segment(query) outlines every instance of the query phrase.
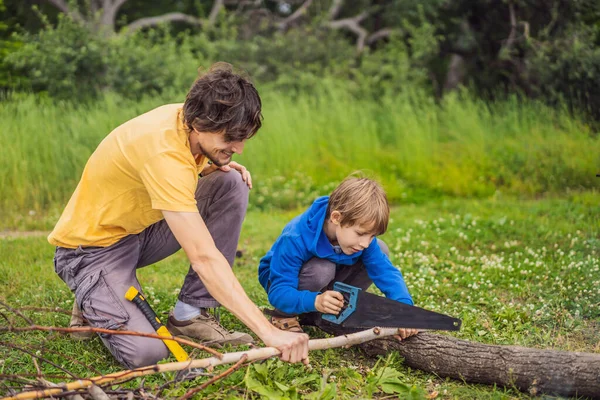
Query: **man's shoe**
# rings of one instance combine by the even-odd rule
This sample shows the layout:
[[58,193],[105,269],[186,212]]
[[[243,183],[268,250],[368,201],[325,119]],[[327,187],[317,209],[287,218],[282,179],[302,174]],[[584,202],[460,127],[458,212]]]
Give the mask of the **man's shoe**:
[[248,334],[240,332],[226,330],[214,317],[204,310],[201,314],[189,320],[183,321],[176,320],[171,311],[167,323],[167,328],[172,335],[177,336],[182,336],[194,339],[199,339],[203,344],[212,345],[233,344],[231,345],[250,344],[254,342],[253,338]]
[[304,332],[298,320],[298,317],[283,317],[271,316],[270,320],[273,326],[281,330],[297,333],[304,333]]
[[[70,328],[81,327],[90,327],[87,321],[83,316],[75,300],[73,304],[71,319],[69,325]],[[70,332],[70,338],[77,340],[88,340],[94,338],[94,332],[88,331],[90,332]]]

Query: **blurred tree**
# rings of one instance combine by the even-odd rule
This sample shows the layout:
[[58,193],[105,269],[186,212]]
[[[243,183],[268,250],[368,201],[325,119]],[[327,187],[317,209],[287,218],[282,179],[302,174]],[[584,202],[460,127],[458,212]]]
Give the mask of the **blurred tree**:
[[[45,28],[37,14],[30,11],[35,4],[53,25],[58,23],[57,14],[66,15],[93,34],[108,37],[128,36],[140,31],[147,34],[158,25],[166,22],[171,38],[181,42],[180,32],[186,31],[206,48],[191,50],[197,55],[201,53],[208,59],[227,57],[231,62],[247,62],[262,78],[278,80],[281,75],[276,71],[289,71],[289,66],[302,67],[314,74],[332,74],[342,77],[363,77],[369,81],[400,90],[403,84],[394,81],[403,77],[425,86],[439,96],[460,86],[469,86],[485,97],[515,92],[556,102],[564,101],[600,116],[600,0],[261,0],[167,0],[156,2],[141,0],[4,0],[5,11],[0,11],[0,38],[6,38],[18,27],[33,34]],[[355,49],[349,53],[343,40]],[[332,55],[334,43],[340,54]]]
[[8,55],[16,51],[21,47],[21,43],[11,35],[12,34],[19,20],[11,13],[4,0],[0,0],[0,89],[8,89],[14,86],[16,82],[25,79],[25,76],[19,74],[7,61]]
[[[52,0],[44,0],[74,20],[81,23],[93,32],[110,35],[117,33],[117,18],[120,10],[130,0],[88,0],[84,1]],[[162,2],[159,8],[155,3],[137,2],[137,7],[133,6],[129,9],[135,16],[136,10],[143,9],[147,12],[162,11],[159,15],[139,17],[125,25],[122,30],[127,33],[132,33],[142,28],[155,26],[167,22],[183,22],[194,25],[207,26],[213,25],[226,0],[214,0],[209,15],[203,18],[177,11],[177,8],[187,8],[186,1]],[[165,12],[165,6],[169,7],[169,11]]]

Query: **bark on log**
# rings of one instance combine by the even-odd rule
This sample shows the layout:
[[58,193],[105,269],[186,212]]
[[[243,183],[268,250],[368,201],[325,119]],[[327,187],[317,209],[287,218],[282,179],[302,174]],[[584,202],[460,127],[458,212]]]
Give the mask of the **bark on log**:
[[536,349],[516,346],[489,345],[461,340],[450,337],[423,332],[402,342],[390,339],[382,339],[362,344],[361,347],[370,355],[382,354],[395,350],[405,358],[406,365],[444,377],[449,377],[471,383],[495,384],[507,387],[514,387],[534,395],[543,393],[564,396],[582,396],[600,400],[600,354]]

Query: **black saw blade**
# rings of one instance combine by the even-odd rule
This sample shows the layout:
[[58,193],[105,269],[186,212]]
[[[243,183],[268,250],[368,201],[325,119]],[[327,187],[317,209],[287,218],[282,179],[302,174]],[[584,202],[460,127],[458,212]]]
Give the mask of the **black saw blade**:
[[[361,291],[359,291],[354,311],[343,321],[337,326],[349,330],[366,329],[376,327],[408,328],[415,329],[438,330],[456,331],[460,330],[461,320],[449,316],[399,302],[383,297]],[[333,325],[330,321],[321,320],[327,325]]]

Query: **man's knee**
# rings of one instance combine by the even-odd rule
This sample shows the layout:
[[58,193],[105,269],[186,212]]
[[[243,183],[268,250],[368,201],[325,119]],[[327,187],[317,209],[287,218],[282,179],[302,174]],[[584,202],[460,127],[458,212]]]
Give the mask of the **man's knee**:
[[387,255],[389,258],[390,253],[389,248],[385,242],[378,238],[377,237],[377,242],[379,246],[383,253]]
[[[249,194],[249,190],[248,185],[244,182],[240,173],[232,169],[228,172],[218,170],[200,179],[199,183],[205,180],[210,181],[211,195],[219,197],[226,197],[231,200],[231,205],[236,205],[241,206],[244,210],[247,206]],[[204,191],[204,185],[199,185],[199,186],[196,192],[196,199],[198,200],[207,194]]]
[[224,190],[228,192],[232,191],[240,195],[249,195],[249,190],[248,185],[244,182],[240,173],[233,169],[227,172],[221,171],[216,171],[209,175],[209,179],[213,174],[218,186],[223,187]]
[[319,291],[330,283],[334,279],[336,271],[336,264],[328,260],[315,257],[313,257],[305,263],[300,272],[299,281],[299,289],[302,290]]
[[105,343],[111,352],[120,363],[126,367],[132,369],[153,365],[169,356],[169,352],[166,346],[162,340],[158,339],[130,336],[121,336],[128,340],[111,340],[109,344],[105,340]]

